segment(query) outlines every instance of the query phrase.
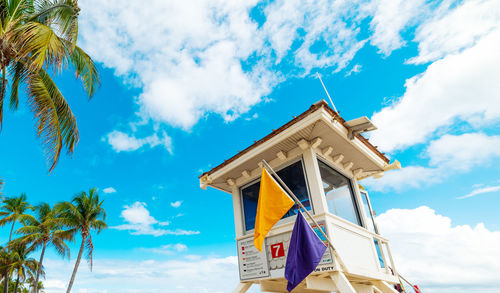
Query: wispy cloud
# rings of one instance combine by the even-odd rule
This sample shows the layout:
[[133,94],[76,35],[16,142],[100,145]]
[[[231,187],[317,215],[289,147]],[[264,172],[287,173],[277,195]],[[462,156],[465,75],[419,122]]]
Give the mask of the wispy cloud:
[[352,76],[350,75],[355,74],[361,72],[362,66],[359,64],[357,64],[353,66],[345,75],[346,77],[348,76]]
[[175,244],[171,244],[163,245],[159,247],[149,248],[141,248],[141,250],[158,254],[170,255],[174,255],[188,250],[188,248],[185,244],[179,243]]
[[136,202],[130,206],[124,206],[124,210],[121,212],[121,216],[124,220],[125,224],[109,227],[113,229],[129,231],[133,235],[151,235],[156,237],[164,235],[195,235],[201,233],[198,231],[179,229],[164,229],[160,227],[171,225],[169,221],[158,221],[151,215],[145,203],[141,202]]
[[171,202],[170,205],[175,208],[179,208],[181,206],[182,202],[183,201],[174,201],[176,202]]
[[150,148],[153,148],[157,146],[163,146],[168,152],[172,153],[172,144],[171,139],[164,131],[160,138],[156,133],[150,136],[142,138],[138,138],[133,135],[128,134],[120,131],[115,130],[107,134],[105,139],[112,147],[116,152],[124,152],[135,151],[142,148],[146,146]]
[[115,188],[111,187],[106,187],[108,188],[104,188],[103,191],[104,193],[108,194],[117,192]]
[[475,189],[471,192],[470,193],[463,196],[457,197],[457,199],[461,199],[468,198],[479,195],[479,194],[490,193],[498,191],[500,191],[500,185],[496,186],[483,187]]

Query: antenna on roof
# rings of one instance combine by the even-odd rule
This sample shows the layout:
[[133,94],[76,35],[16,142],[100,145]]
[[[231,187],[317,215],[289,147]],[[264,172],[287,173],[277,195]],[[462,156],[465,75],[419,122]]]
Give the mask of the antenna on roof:
[[338,113],[338,112],[328,92],[323,82],[319,73],[317,71],[316,74],[320,81],[328,97],[333,108],[336,113]]

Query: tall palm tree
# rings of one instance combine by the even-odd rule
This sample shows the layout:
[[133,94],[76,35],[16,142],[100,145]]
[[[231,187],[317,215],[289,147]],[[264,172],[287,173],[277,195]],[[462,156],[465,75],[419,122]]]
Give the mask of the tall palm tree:
[[27,215],[25,212],[28,210],[32,209],[28,202],[26,200],[26,194],[22,193],[19,197],[13,197],[7,198],[2,201],[3,205],[0,208],[0,217],[4,217],[0,219],[0,227],[5,225],[8,223],[12,223],[12,224],[9,236],[9,242],[11,242],[14,228],[15,224],[18,220],[23,221]]
[[65,68],[70,67],[75,71],[77,78],[81,79],[84,87],[89,97],[93,95],[100,82],[95,64],[88,54],[76,45],[78,34],[78,19],[79,9],[76,0],[1,0],[0,5],[0,128],[2,124],[3,112],[3,103],[6,96],[8,81],[10,81],[10,95],[9,102],[11,110],[17,110],[19,103],[19,89],[22,84],[27,90],[27,102],[33,113],[37,124],[37,135],[42,138],[45,151],[50,164],[49,172],[53,169],[57,163],[62,149],[66,148],[68,153],[72,153],[79,139],[79,134],[75,117],[70,108],[65,98],[49,74],[58,72]]
[[8,286],[10,281],[10,277],[11,265],[13,261],[12,258],[12,254],[8,251],[7,250],[2,248],[0,251],[0,277],[4,279],[3,286],[3,292],[6,293],[8,292]]
[[[31,289],[35,288],[35,284],[35,283],[33,278],[28,278],[27,282],[27,287]],[[45,292],[45,290],[44,285],[42,281],[38,281],[36,284],[37,284],[37,289],[38,287],[39,292]],[[31,292],[26,287],[23,289],[23,293],[24,293],[24,290],[27,290],[26,291],[26,293],[27,293]],[[33,290],[32,292],[34,292]]]
[[[10,269],[13,273],[15,271],[17,276],[15,284],[14,293],[17,293],[18,286],[20,281],[24,281],[28,277],[33,277],[37,270],[37,269],[41,267],[35,259],[28,256],[32,250],[22,243],[18,242],[12,245],[12,250],[11,250],[13,262],[10,265]],[[42,274],[44,273],[42,269]]]
[[107,228],[106,219],[106,213],[103,207],[102,208],[103,201],[99,201],[98,193],[96,188],[91,188],[88,193],[82,192],[76,194],[72,201],[59,203],[56,208],[61,214],[61,220],[64,225],[69,228],[68,232],[73,234],[80,233],[82,238],[80,249],[69,284],[67,289],[67,293],[70,292],[79,266],[84,249],[86,249],[86,257],[89,262],[91,270],[93,265],[93,245],[91,233],[92,230],[97,230],[97,234],[103,229]]
[[[4,217],[0,219],[0,227],[5,225],[10,222],[12,223],[9,236],[9,246],[12,240],[12,236],[15,224],[19,219],[22,223],[27,215],[26,211],[32,208],[26,200],[26,194],[22,193],[19,197],[13,197],[7,198],[2,201],[3,205],[0,207],[0,217]],[[4,292],[8,292],[8,289],[10,277],[10,270],[7,270],[4,279]],[[7,246],[2,249],[2,252],[9,247]],[[12,255],[8,253],[9,258]]]
[[51,208],[49,204],[45,203],[41,203],[34,208],[36,217],[29,215],[25,220],[25,225],[16,231],[16,233],[25,235],[18,240],[22,243],[31,245],[30,249],[35,250],[41,247],[42,249],[39,261],[40,266],[38,268],[34,283],[34,292],[38,293],[38,284],[45,252],[47,246],[52,246],[63,258],[70,253],[69,249],[65,242],[72,239],[72,234],[62,229],[62,223],[60,218],[55,209]]

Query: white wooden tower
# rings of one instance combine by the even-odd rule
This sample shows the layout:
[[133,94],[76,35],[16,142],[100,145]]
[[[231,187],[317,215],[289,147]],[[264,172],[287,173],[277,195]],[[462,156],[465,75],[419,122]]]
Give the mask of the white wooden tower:
[[385,171],[400,167],[398,161],[389,165],[389,159],[359,133],[375,129],[374,125],[365,117],[346,122],[322,100],[314,104],[306,111],[223,163],[200,176],[201,188],[209,186],[232,194],[240,277],[240,285],[232,292],[246,292],[254,283],[264,292],[287,292],[284,271],[288,246],[297,210],[295,206],[275,225],[266,238],[262,254],[253,245],[253,233],[262,164],[261,160],[265,159],[308,209],[333,243],[335,251],[329,247],[317,269],[292,292],[316,293],[337,292],[343,293],[396,292],[393,285],[399,283],[397,271],[390,252],[388,240],[379,234],[375,224],[368,193],[360,188],[358,181],[371,176],[380,177]]

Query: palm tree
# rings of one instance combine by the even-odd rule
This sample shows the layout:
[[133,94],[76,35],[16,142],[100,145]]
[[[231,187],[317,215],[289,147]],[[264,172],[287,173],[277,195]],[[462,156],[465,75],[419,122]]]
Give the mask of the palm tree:
[[70,253],[65,241],[72,239],[72,233],[62,230],[62,223],[55,209],[51,208],[49,204],[45,203],[41,203],[34,208],[36,217],[29,215],[25,220],[25,226],[17,230],[16,233],[25,235],[18,240],[22,243],[27,244],[31,244],[30,249],[35,250],[42,247],[39,263],[40,265],[37,270],[34,285],[34,293],[38,293],[38,283],[45,252],[47,246],[52,246],[63,258]]
[[59,203],[56,207],[57,210],[61,212],[61,220],[64,225],[69,228],[68,232],[74,235],[78,232],[81,234],[82,240],[79,252],[70,281],[67,289],[67,293],[70,292],[77,272],[84,249],[86,249],[86,257],[89,262],[91,271],[93,264],[93,245],[91,231],[96,229],[98,234],[102,229],[107,228],[105,221],[106,217],[106,213],[103,207],[102,208],[103,201],[99,201],[98,193],[96,188],[91,188],[88,194],[84,192],[77,193],[72,201]]
[[2,248],[0,251],[0,273],[1,279],[2,277],[4,281],[3,284],[3,289],[4,293],[7,293],[10,280],[10,276],[11,266],[12,262],[13,262],[11,253],[8,251]]
[[[33,278],[28,278],[27,282],[28,288],[32,289],[35,288],[35,283]],[[45,292],[43,283],[42,281],[38,281],[36,284],[39,291],[40,292]],[[26,287],[25,289],[24,287],[23,292],[24,293],[24,290],[26,290],[26,293],[30,292],[29,291]]]
[[4,99],[6,95],[8,80],[10,81],[10,97],[9,102],[11,110],[17,110],[19,103],[19,89],[22,84],[27,88],[27,102],[33,113],[37,124],[37,135],[42,138],[45,151],[50,163],[49,172],[53,170],[58,161],[63,146],[71,155],[79,139],[76,120],[65,98],[49,74],[49,72],[56,73],[69,66],[75,71],[77,78],[81,79],[88,96],[91,97],[100,83],[96,67],[89,55],[76,45],[78,34],[78,19],[79,9],[76,0],[2,0],[0,5],[0,128],[2,124]]
[[[13,273],[15,270],[17,277],[16,279],[14,293],[16,293],[19,285],[19,281],[24,281],[27,276],[33,277],[34,275],[41,266],[34,258],[28,257],[29,254],[32,250],[22,243],[18,242],[12,245],[12,250],[11,250],[13,262],[10,265],[10,269]],[[41,274],[44,274],[43,269]]]
[[[0,208],[0,216],[4,217],[0,221],[0,227],[5,225],[10,222],[12,222],[12,224],[9,236],[9,241],[8,245],[2,249],[2,253],[6,248],[8,248],[12,240],[12,235],[13,231],[16,221],[20,220],[22,223],[27,215],[25,212],[32,208],[26,200],[26,194],[22,193],[19,197],[15,197],[7,198],[2,201],[3,204]],[[8,289],[11,271],[7,269],[7,270],[4,276],[4,292],[8,292]],[[10,257],[12,255],[6,254]]]
[[23,221],[27,215],[25,212],[30,209],[32,209],[28,202],[26,202],[26,194],[22,193],[19,197],[15,197],[7,198],[2,201],[3,205],[0,208],[0,216],[3,217],[0,221],[0,227],[5,225],[11,221],[12,224],[9,236],[9,243],[12,239],[12,235],[15,224],[17,220]]

